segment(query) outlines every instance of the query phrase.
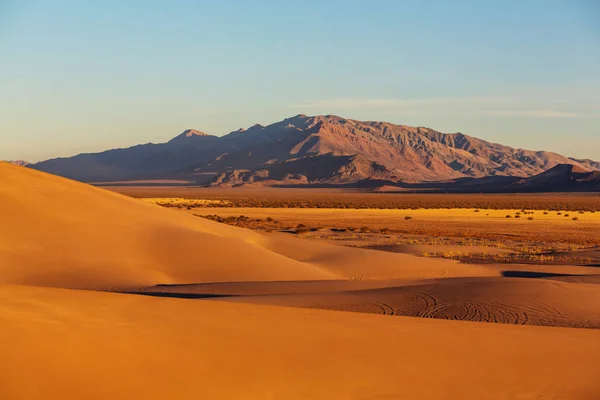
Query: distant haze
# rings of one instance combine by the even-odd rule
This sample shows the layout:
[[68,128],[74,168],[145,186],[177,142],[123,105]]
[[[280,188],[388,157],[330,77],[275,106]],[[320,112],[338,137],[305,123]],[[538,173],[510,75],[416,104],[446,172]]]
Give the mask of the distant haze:
[[0,1],[0,159],[36,161],[147,142],[163,142],[188,128],[220,136],[241,127],[270,123],[301,112],[310,115],[335,114],[359,120],[385,121],[412,126],[423,126],[444,132],[457,132],[517,148],[542,149],[578,158],[600,159],[600,50],[599,7],[592,1],[388,1],[371,2],[344,0],[289,2],[266,1],[174,2],[64,2]]

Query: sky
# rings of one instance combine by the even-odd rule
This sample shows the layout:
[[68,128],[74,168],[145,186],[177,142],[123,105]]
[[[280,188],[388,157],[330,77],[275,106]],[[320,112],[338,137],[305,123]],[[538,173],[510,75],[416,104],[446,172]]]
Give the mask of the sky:
[[332,114],[359,120],[380,120],[407,125],[428,127],[444,132],[458,132],[515,147],[553,151],[574,157],[600,160],[600,2],[595,0],[543,1],[322,0],[318,1],[253,0],[237,1],[130,0],[126,1],[0,0],[0,158],[34,161],[150,142],[165,142],[189,127],[218,135],[259,123],[266,125],[300,113],[311,115]]

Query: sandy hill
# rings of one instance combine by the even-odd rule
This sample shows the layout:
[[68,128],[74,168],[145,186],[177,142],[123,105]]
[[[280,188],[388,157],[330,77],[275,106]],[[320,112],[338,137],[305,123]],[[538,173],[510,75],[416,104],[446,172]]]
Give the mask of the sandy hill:
[[[506,297],[499,268],[417,258],[409,255],[332,246],[279,235],[262,235],[165,209],[73,181],[18,166],[0,163],[0,368],[0,399],[168,399],[276,399],[415,399],[598,398],[600,386],[596,377],[600,362],[600,330],[490,324],[375,315],[315,309],[320,308],[371,312],[364,308],[391,303],[394,310],[404,308],[411,296],[431,297],[442,307],[460,292],[458,306],[477,304],[466,311],[494,314],[496,305],[511,315],[524,303],[512,303],[517,294]],[[544,318],[544,296],[555,298],[550,304],[564,321],[574,311],[570,323],[596,318],[597,298],[593,283],[546,282],[541,286],[527,285],[527,281],[511,281],[538,318]],[[247,304],[201,299],[164,298],[109,292],[113,290],[136,291],[147,288],[209,293],[254,294],[246,301],[268,304]],[[449,280],[453,285],[417,281],[423,278],[483,276],[487,285],[467,290],[471,278]],[[449,318],[462,311],[444,307],[433,311]],[[562,304],[565,290],[574,293],[569,303]],[[292,297],[269,296],[288,292]],[[588,314],[576,314],[587,307]]]
[[[414,265],[419,259],[409,255],[353,249],[342,251],[336,246],[313,245],[284,238],[277,239],[148,204],[108,191],[27,168],[0,163],[0,218],[3,222],[0,234],[0,283],[24,284],[73,288],[116,289],[163,284],[235,281],[255,281],[312,280],[346,278],[386,278],[468,276],[473,273],[473,266],[459,266],[447,260],[430,260],[415,270]],[[355,268],[353,261],[367,258],[379,259],[379,266],[367,270]]]
[[49,160],[35,164],[33,168],[83,181],[104,181],[187,177],[202,182],[214,174],[213,184],[235,185],[260,182],[299,183],[346,183],[369,179],[377,179],[410,182],[445,180],[465,177],[506,176],[528,177],[538,174],[559,164],[571,164],[586,170],[600,169],[600,163],[592,160],[579,160],[549,152],[518,149],[489,142],[459,133],[446,134],[428,128],[397,125],[385,122],[359,121],[330,115],[322,116],[298,115],[267,126],[255,125],[245,130],[241,129],[221,137],[211,136],[195,130],[187,130],[167,143],[143,145],[92,154],[82,154],[74,157]]
[[[496,322],[523,325],[557,326],[600,329],[600,298],[597,284],[572,284],[549,279],[528,279],[508,278],[503,279],[493,278],[463,278],[417,282],[389,282],[386,288],[360,288],[330,292],[322,291],[315,293],[290,294],[239,296],[228,296],[222,300],[258,304],[265,304],[394,315],[482,322]],[[584,276],[589,281],[597,280],[599,276]]]
[[0,283],[8,283],[63,287],[104,289],[142,286],[161,283],[245,280],[327,279],[334,275],[309,264],[303,264],[268,250],[260,245],[262,238],[249,231],[236,230],[222,224],[182,215],[83,184],[25,168],[0,163],[0,218],[3,222],[0,234]]
[[0,322],[1,330],[0,398],[10,400],[62,398],[67,399],[295,399],[474,399],[546,398],[596,400],[600,389],[597,377],[600,355],[598,330],[554,328],[448,321],[242,304],[230,304],[218,301],[167,299],[109,293],[15,286],[0,286]]

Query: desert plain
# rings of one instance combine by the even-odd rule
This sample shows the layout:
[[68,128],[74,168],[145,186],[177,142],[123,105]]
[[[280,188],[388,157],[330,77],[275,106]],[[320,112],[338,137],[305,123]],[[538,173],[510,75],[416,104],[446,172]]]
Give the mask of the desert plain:
[[225,191],[163,186],[151,188],[121,185],[98,188],[23,167],[0,163],[0,395],[1,399],[92,399],[97,398],[200,399],[600,399],[600,255],[600,198],[596,195],[421,195],[273,189]]

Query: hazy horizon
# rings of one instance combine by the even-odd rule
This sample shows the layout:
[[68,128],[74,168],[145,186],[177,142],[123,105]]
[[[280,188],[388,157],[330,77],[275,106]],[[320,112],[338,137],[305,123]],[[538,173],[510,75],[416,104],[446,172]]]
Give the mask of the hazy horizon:
[[301,7],[268,0],[252,4],[233,1],[216,3],[107,1],[100,4],[74,4],[64,1],[0,1],[0,45],[4,58],[0,66],[0,101],[5,105],[0,112],[0,159],[22,159],[30,162],[151,142],[164,142],[191,127],[218,136],[259,123],[266,125],[300,113],[311,115],[333,114],[353,119],[385,121],[401,125],[422,126],[449,133],[457,132],[513,147],[556,152],[570,157],[600,159],[600,76],[596,71],[600,61],[600,7],[593,1],[474,2],[403,2],[383,1],[372,4],[356,1],[303,2]]

